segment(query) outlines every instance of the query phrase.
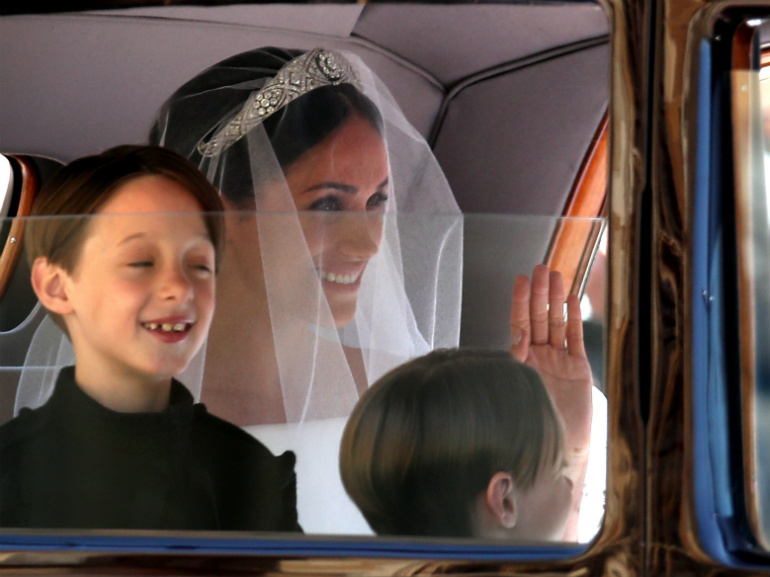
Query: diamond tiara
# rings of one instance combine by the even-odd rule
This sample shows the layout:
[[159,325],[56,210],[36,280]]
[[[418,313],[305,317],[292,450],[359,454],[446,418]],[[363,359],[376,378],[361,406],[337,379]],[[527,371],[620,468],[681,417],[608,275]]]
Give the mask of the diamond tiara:
[[224,151],[271,115],[303,95],[317,88],[330,85],[351,84],[360,90],[360,83],[351,65],[340,52],[316,48],[297,57],[285,64],[260,90],[251,94],[240,112],[208,141],[199,144],[198,151],[205,157],[212,157]]

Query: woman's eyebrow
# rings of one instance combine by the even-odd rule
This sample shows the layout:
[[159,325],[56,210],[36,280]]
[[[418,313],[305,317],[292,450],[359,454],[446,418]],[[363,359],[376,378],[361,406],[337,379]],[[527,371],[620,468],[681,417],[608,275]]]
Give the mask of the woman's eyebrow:
[[346,194],[354,195],[358,192],[358,188],[348,184],[336,182],[328,181],[324,181],[311,186],[307,188],[304,192],[311,192],[316,190],[325,189],[332,189],[337,190]]
[[[349,184],[332,181],[324,181],[309,187],[302,192],[306,193],[323,189],[331,189],[339,191],[343,193],[353,195],[358,192],[358,188]],[[377,190],[387,187],[389,180],[387,177],[383,182],[378,185]]]

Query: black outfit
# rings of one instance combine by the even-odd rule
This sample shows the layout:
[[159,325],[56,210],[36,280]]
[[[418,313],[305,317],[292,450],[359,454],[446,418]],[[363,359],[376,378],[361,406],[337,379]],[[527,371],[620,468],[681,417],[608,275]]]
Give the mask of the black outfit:
[[0,427],[0,526],[7,527],[299,531],[296,507],[295,455],[289,451],[277,457],[250,435],[233,425],[207,413],[205,406],[195,403],[186,387],[173,380],[169,407],[161,413],[119,413],[107,409],[86,395],[74,382],[74,366],[61,370],[52,398],[37,410],[24,409],[18,417]]

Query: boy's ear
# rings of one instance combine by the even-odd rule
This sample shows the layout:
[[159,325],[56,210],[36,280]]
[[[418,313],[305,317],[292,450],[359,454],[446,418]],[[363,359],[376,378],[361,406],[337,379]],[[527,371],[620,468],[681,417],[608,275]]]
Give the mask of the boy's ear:
[[34,292],[41,303],[47,310],[60,315],[66,315],[73,310],[65,288],[65,283],[69,275],[60,265],[50,263],[46,257],[37,257],[32,266],[31,281]]
[[486,491],[486,503],[488,510],[499,527],[507,529],[513,528],[517,523],[518,512],[515,501],[515,495],[513,478],[509,473],[501,472],[497,472],[491,478]]

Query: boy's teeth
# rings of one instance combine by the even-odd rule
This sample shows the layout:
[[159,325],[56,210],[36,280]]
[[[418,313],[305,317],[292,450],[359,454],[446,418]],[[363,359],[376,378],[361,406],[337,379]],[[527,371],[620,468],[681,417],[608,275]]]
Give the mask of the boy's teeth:
[[159,328],[164,332],[183,332],[186,328],[186,323],[164,323],[160,324],[156,323],[145,323],[144,326],[150,330],[156,330]]

